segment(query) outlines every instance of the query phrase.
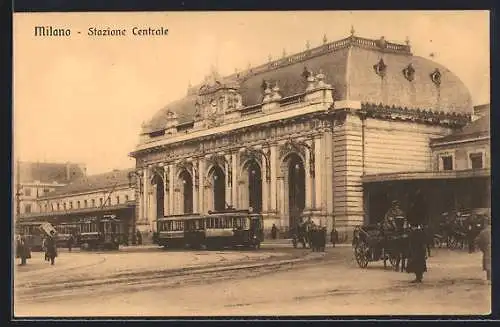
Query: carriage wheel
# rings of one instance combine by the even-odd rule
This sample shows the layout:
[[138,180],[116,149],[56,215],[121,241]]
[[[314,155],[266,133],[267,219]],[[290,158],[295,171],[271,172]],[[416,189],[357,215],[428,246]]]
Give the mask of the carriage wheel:
[[389,261],[391,265],[392,268],[395,269],[397,268],[398,260],[398,256],[395,255],[391,253],[389,255]]
[[369,248],[365,242],[358,242],[356,245],[354,250],[355,254],[355,258],[360,268],[366,268],[368,264],[369,260],[368,256],[369,252]]
[[433,242],[434,248],[439,248],[437,247],[441,248],[442,246],[442,241],[440,237],[436,236],[433,238]]
[[455,238],[457,237],[450,237],[448,244],[448,248],[451,249],[457,249],[459,245],[459,243],[457,239]]

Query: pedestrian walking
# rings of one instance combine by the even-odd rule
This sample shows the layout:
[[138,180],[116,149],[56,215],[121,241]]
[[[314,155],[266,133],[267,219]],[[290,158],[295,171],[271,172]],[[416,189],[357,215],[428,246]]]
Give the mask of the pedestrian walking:
[[22,232],[18,236],[16,240],[16,258],[20,258],[21,260],[20,266],[21,265],[26,265],[27,263],[27,259],[31,258],[31,252],[28,244],[26,238]]
[[338,241],[338,231],[334,228],[336,227],[333,227],[331,232],[330,239],[333,246],[334,248],[335,246]]
[[49,259],[51,263],[51,265],[54,265],[55,263],[55,259],[57,256],[57,252],[56,241],[54,236],[49,236],[48,238],[47,236],[46,247],[46,255]]
[[142,235],[138,229],[136,232],[137,245],[142,245]]
[[423,274],[427,271],[426,260],[426,237],[425,232],[422,225],[416,225],[411,229],[409,236],[409,255],[406,270],[409,273],[414,273],[416,277],[413,283],[422,283],[423,279]]
[[483,270],[486,271],[486,277],[488,282],[492,281],[491,280],[491,227],[490,222],[488,217],[485,221],[483,230],[479,234],[476,239],[475,242],[483,254],[482,262]]
[[70,253],[72,250],[72,248],[74,241],[73,235],[70,235],[68,239],[68,244],[67,242],[68,250]]
[[271,235],[272,239],[276,239],[277,238],[277,234],[278,230],[275,224],[273,224],[271,230]]

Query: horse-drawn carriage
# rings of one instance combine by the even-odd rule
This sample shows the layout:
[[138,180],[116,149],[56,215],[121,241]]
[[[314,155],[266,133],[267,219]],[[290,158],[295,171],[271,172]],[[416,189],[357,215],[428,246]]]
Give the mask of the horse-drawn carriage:
[[445,246],[450,249],[462,249],[466,247],[470,241],[474,239],[484,227],[484,220],[490,216],[490,213],[485,208],[476,208],[478,209],[465,210],[458,212],[448,212],[441,214],[435,227],[435,240],[434,245],[437,247],[441,247]]
[[325,251],[326,245],[326,227],[322,226],[315,225],[312,221],[307,221],[300,224],[298,224],[292,234],[292,243],[294,248],[298,248],[298,243],[301,243],[303,248],[307,248],[308,247],[317,252],[321,252]]
[[369,262],[374,262],[383,260],[385,269],[387,266],[387,261],[389,261],[392,267],[397,270],[401,267],[402,271],[405,267],[405,261],[407,256],[407,252],[409,248],[409,232],[404,223],[404,218],[400,217],[397,221],[396,228],[389,230],[384,229],[380,224],[357,226],[354,231],[352,244],[354,249],[354,256],[358,265],[362,268],[366,268]]

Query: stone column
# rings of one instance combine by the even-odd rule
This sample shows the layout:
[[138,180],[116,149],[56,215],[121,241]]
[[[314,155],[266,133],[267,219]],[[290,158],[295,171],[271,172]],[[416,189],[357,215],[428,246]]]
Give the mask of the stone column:
[[[138,175],[137,177],[136,175],[136,189],[134,194],[137,208],[136,209],[136,223],[141,221],[143,220],[144,210],[144,189],[143,191],[144,184],[141,185],[141,180]],[[142,174],[144,179],[144,174],[142,171],[137,174]],[[91,203],[89,203],[89,206],[91,206]],[[142,188],[142,193],[141,191]],[[50,208],[50,203],[49,206]]]
[[145,167],[143,173],[143,214],[141,218],[141,222],[144,223],[148,218],[148,210],[149,206],[148,202],[149,196],[149,191],[148,182],[149,180],[148,167]]
[[148,225],[150,226],[150,230],[152,230],[152,228],[154,221],[158,218],[157,215],[157,184],[155,184],[151,186],[150,203],[149,207],[150,207],[148,219]]
[[175,212],[175,202],[174,185],[175,181],[174,179],[175,173],[174,169],[175,165],[170,163],[169,168],[169,201],[169,214],[174,216]]
[[280,223],[281,227],[288,226],[289,228],[287,218],[288,217],[290,213],[288,212],[287,207],[286,207],[288,203],[286,200],[287,191],[285,187],[285,183],[284,176],[278,176],[276,182],[278,191],[280,200],[279,203],[279,207]]
[[324,179],[323,168],[323,162],[322,141],[321,137],[316,137],[314,140],[314,155],[315,159],[314,166],[315,178],[314,176],[315,186],[315,199],[314,204],[315,210],[324,210],[323,197],[323,183]]
[[261,170],[262,186],[262,190],[261,194],[262,198],[262,212],[268,212],[268,206],[269,202],[268,195],[268,190],[269,182],[267,179],[267,171],[268,169],[266,159],[264,155],[262,155],[261,164],[262,169]]
[[238,154],[239,153],[235,152],[231,154],[232,174],[231,179],[232,177],[231,184],[231,203],[235,209],[239,207],[238,196]]
[[193,213],[197,213],[198,211],[198,194],[196,184],[197,184],[196,177],[196,172],[195,174],[197,162],[193,162],[192,171],[192,193]]
[[277,210],[277,170],[278,164],[277,149],[277,145],[272,145],[270,149],[270,166],[269,168],[271,169],[270,174],[271,179],[270,184],[270,204],[269,208],[271,212],[276,212]]
[[312,187],[311,165],[310,159],[311,157],[311,151],[310,149],[306,149],[305,154],[305,190],[306,194],[305,205],[305,211],[309,211],[313,209]]
[[205,212],[204,201],[204,192],[205,184],[204,180],[205,172],[205,160],[204,158],[200,158],[198,164],[199,186],[198,193],[198,210],[201,214]]
[[170,215],[169,214],[168,207],[169,209],[168,192],[167,184],[168,176],[168,169],[166,165],[164,165],[163,175],[164,191],[164,199],[163,197],[164,203],[164,216]]
[[229,162],[232,156],[228,155],[224,155],[225,161],[224,165],[225,175],[225,199],[226,205],[231,205],[231,199],[232,193],[230,177],[231,177],[229,173],[230,168],[230,164]]

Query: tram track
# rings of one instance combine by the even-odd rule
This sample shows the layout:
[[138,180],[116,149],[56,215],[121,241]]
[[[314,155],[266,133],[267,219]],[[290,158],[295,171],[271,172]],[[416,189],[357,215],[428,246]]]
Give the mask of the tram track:
[[[78,270],[83,270],[84,271],[89,269],[90,268],[98,266],[104,264],[107,260],[105,256],[98,261],[93,263],[91,263],[84,265],[80,265],[61,269],[58,273],[65,272],[73,271]],[[50,274],[53,273],[53,266],[50,266],[50,267],[30,272],[25,276],[22,277],[26,278],[40,278]],[[27,282],[23,284],[20,284],[16,287],[22,287],[26,285],[24,284],[28,284],[32,285],[34,283],[30,282]]]
[[145,274],[141,272],[130,273],[117,275],[107,278],[72,281],[54,284],[49,282],[16,289],[15,294],[16,302],[43,302],[68,297],[103,294],[107,294],[115,292],[131,292],[143,290],[147,288],[164,287],[177,287],[201,283],[209,283],[227,279],[236,278],[241,275],[251,276],[280,271],[290,269],[301,263],[307,264],[322,259],[324,256],[307,255],[303,257],[270,262],[250,263],[242,263],[235,265],[190,268],[156,271],[152,271]]

